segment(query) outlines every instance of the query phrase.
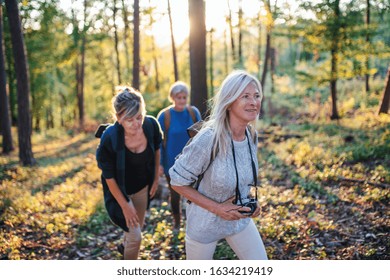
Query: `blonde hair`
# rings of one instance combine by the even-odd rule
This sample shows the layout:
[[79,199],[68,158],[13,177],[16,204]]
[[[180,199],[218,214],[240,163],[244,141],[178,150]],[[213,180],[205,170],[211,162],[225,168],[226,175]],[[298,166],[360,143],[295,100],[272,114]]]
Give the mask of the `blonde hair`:
[[188,97],[189,93],[189,88],[186,83],[185,83],[181,81],[177,81],[171,86],[169,91],[169,95],[168,100],[169,98],[170,102],[173,102],[173,98],[178,94],[181,93],[185,93]]
[[144,118],[145,114],[146,116],[146,112],[145,103],[142,94],[138,91],[131,87],[123,86],[119,86],[115,89],[117,89],[117,94],[113,97],[112,102],[114,112],[113,116],[116,120],[119,116],[121,120],[122,119],[131,118],[140,112]]
[[[226,154],[230,141],[231,127],[230,129],[228,109],[232,103],[238,99],[246,87],[252,82],[257,88],[262,100],[263,96],[261,86],[257,78],[250,74],[242,70],[235,70],[227,76],[221,85],[218,92],[213,99],[213,104],[209,120],[205,123],[204,127],[210,127],[214,130],[213,143],[213,152],[215,157],[217,152],[218,151]],[[254,135],[255,131],[255,119],[250,127],[251,135]]]

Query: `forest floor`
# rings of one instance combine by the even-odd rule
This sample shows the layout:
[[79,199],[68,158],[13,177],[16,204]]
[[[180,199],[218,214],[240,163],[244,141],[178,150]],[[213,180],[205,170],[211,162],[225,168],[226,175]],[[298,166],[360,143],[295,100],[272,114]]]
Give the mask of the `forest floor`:
[[[263,238],[269,258],[281,260],[326,259],[330,260],[371,259],[377,260],[390,259],[390,119],[372,116],[360,120],[360,127],[351,127],[351,120],[335,123],[312,124],[299,118],[282,124],[259,127],[259,146],[260,180],[259,197],[262,213],[255,221]],[[102,203],[102,192],[100,180],[100,170],[96,167],[95,152],[98,141],[91,132],[66,135],[58,133],[36,135],[33,139],[33,151],[38,164],[32,167],[23,167],[19,165],[16,151],[7,156],[0,155],[0,259],[122,259],[116,248],[121,242],[122,232],[110,223]],[[140,259],[185,259],[184,240],[185,219],[180,232],[172,233],[172,221],[167,200],[167,189],[162,179],[159,199],[155,199],[148,213],[140,255]],[[214,259],[236,259],[235,253],[222,240],[217,247]],[[354,125],[359,116],[354,116]]]

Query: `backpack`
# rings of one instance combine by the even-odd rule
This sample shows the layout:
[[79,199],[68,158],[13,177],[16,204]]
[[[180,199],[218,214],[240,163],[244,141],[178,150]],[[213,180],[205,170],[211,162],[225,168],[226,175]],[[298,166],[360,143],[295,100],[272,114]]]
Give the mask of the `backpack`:
[[[166,147],[167,140],[168,136],[168,132],[169,130],[171,117],[170,110],[173,106],[170,106],[164,110],[164,128],[165,126],[164,132],[163,147]],[[194,124],[197,122],[195,111],[191,105],[187,105],[186,108],[188,110],[192,120]],[[187,131],[188,133],[188,130]],[[191,136],[190,137],[191,139]]]

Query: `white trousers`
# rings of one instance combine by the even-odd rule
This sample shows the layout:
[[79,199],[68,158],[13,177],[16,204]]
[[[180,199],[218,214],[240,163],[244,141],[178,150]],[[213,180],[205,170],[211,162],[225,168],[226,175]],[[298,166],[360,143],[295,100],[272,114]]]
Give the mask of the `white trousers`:
[[[225,238],[227,242],[232,249],[240,260],[268,260],[264,245],[258,230],[254,223],[252,219],[246,228],[242,231],[236,234],[229,236]],[[195,241],[190,238],[186,235],[185,242],[186,240],[186,252],[187,260],[212,260],[218,241],[206,244]]]

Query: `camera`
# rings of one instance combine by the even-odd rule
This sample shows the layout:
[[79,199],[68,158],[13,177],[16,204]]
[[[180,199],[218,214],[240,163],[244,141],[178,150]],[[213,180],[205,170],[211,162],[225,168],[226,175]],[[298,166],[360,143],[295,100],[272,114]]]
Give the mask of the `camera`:
[[240,200],[242,201],[237,201],[236,205],[244,207],[246,207],[250,208],[250,211],[242,211],[238,210],[238,212],[243,213],[241,214],[247,215],[249,216],[253,214],[257,207],[257,200],[254,198],[248,198],[244,199]]

